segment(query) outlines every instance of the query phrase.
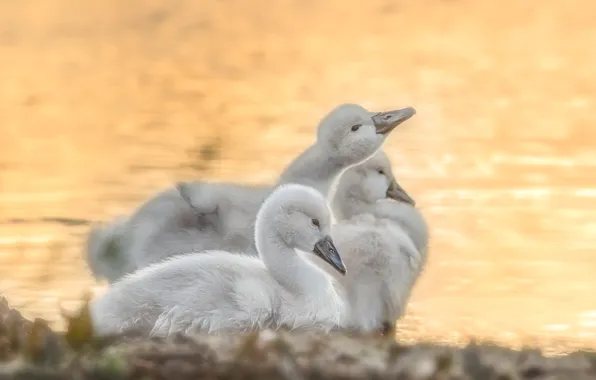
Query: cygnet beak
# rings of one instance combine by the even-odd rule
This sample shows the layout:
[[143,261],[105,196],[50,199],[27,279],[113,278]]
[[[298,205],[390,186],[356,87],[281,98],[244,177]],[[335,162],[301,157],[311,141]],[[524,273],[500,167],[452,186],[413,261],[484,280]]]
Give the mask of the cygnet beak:
[[327,235],[316,243],[312,252],[331,265],[335,269],[343,275],[347,274],[346,273],[346,269],[344,264],[333,242],[331,237]]
[[386,112],[377,113],[372,116],[372,119],[376,129],[376,133],[386,135],[390,133],[393,129],[416,114],[416,110],[412,107],[407,107],[407,108]]
[[386,196],[399,202],[403,202],[415,206],[416,204],[413,198],[394,180],[390,185],[387,191]]

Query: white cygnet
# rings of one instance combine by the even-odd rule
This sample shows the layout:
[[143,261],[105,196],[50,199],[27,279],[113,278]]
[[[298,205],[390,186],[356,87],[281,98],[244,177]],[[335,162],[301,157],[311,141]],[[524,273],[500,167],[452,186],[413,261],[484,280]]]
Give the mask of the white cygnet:
[[304,185],[288,184],[276,188],[262,205],[257,215],[255,234],[258,257],[219,251],[179,255],[141,269],[113,284],[106,295],[91,303],[92,322],[98,335],[114,334],[135,330],[154,336],[168,336],[174,333],[189,333],[201,331],[212,333],[230,333],[265,328],[318,329],[329,331],[340,324],[345,313],[342,298],[332,277],[305,257],[316,255],[341,276],[347,272],[330,236],[330,213],[325,198],[315,190]]

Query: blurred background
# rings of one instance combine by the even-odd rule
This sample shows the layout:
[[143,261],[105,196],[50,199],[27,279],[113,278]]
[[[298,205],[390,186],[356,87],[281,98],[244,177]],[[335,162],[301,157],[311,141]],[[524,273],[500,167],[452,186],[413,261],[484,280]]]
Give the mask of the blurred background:
[[83,260],[82,245],[91,223],[128,213],[147,197],[179,180],[198,178],[269,184],[294,156],[314,140],[316,123],[329,109],[343,102],[357,102],[374,111],[413,106],[419,113],[390,137],[386,147],[399,181],[414,197],[429,220],[432,236],[429,266],[418,284],[398,334],[403,340],[461,343],[474,336],[513,346],[535,343],[552,350],[594,345],[596,338],[596,197],[596,54],[596,3],[590,0],[494,1],[462,0],[276,0],[126,0],[19,0],[0,0],[0,293],[28,317],[44,317],[61,329],[58,303],[74,306],[86,290],[97,286]]

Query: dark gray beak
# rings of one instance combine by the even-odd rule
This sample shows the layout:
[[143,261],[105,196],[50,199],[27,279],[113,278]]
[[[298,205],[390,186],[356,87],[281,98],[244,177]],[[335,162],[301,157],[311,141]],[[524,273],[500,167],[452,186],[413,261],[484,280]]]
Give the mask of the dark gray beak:
[[321,258],[344,276],[346,273],[346,269],[344,264],[330,236],[326,236],[317,242],[314,247],[313,252],[315,254]]
[[394,180],[390,185],[387,191],[386,196],[399,202],[403,202],[415,206],[416,204],[413,198]]
[[416,114],[416,110],[411,107],[407,107],[407,108],[386,112],[377,113],[372,116],[372,119],[376,129],[376,133],[386,135],[392,131],[396,127]]

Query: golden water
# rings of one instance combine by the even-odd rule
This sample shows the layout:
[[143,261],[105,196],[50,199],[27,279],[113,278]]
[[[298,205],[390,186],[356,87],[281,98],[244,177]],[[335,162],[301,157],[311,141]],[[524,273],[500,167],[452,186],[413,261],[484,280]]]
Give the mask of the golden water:
[[61,326],[57,311],[57,301],[73,302],[94,284],[82,258],[82,244],[90,221],[105,220],[131,210],[151,194],[180,179],[205,178],[257,183],[272,182],[283,166],[314,139],[314,125],[327,110],[341,102],[357,102],[376,110],[413,105],[419,113],[392,136],[386,147],[401,183],[414,195],[431,224],[432,246],[429,266],[417,288],[400,333],[405,338],[460,342],[473,335],[509,344],[536,343],[550,347],[593,346],[596,341],[596,174],[596,27],[593,20],[596,4],[588,0],[525,2],[510,0],[496,2],[465,0],[275,1],[105,0],[101,2],[66,0],[0,0],[0,292],[29,317],[42,316]]

